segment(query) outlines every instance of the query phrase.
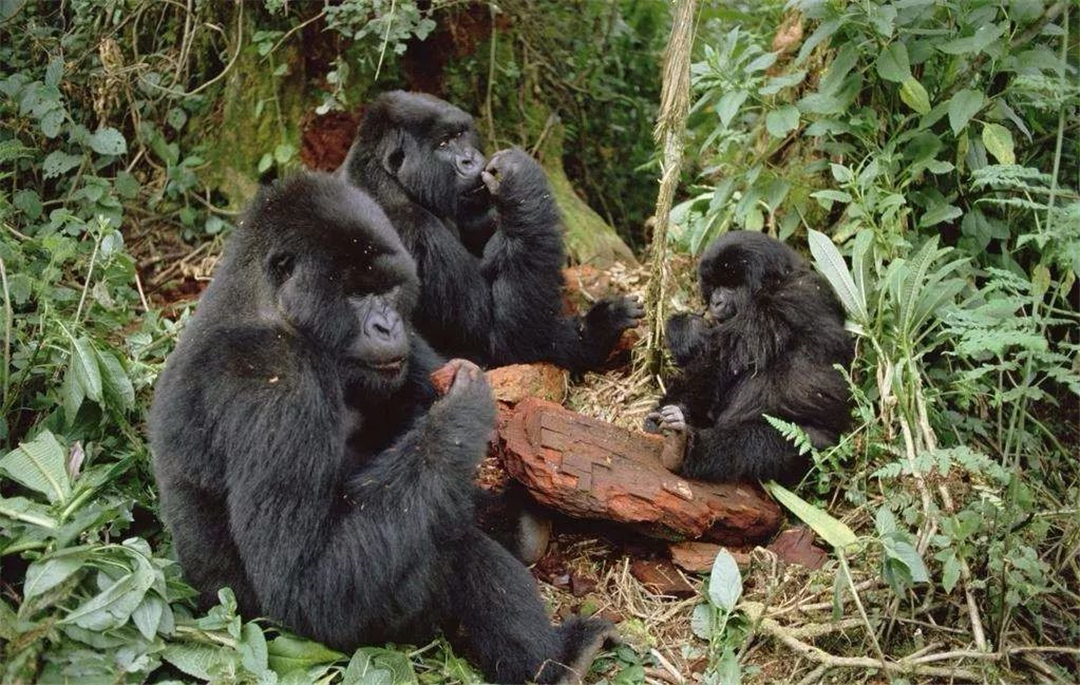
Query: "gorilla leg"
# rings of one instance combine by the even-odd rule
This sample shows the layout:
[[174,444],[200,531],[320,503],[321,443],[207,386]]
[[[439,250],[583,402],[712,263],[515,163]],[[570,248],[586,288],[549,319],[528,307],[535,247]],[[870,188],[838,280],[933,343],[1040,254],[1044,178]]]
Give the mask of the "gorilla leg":
[[466,640],[466,649],[473,654],[488,678],[497,683],[552,682],[577,682],[606,640],[615,638],[614,630],[607,621],[572,619],[557,627],[551,625],[536,591],[535,582],[525,567],[498,543],[474,529],[456,545],[456,563],[452,565],[453,579],[447,594],[453,604],[450,614],[459,618]]
[[726,425],[722,424],[710,429],[688,429],[688,443],[681,473],[688,478],[713,481],[740,481],[773,480],[790,485],[798,482],[809,469],[809,460],[763,418]]
[[530,498],[525,488],[520,483],[510,482],[504,491],[497,493],[478,488],[476,494],[476,509],[480,528],[484,533],[498,542],[526,565],[536,564],[546,551],[551,535],[551,515]]

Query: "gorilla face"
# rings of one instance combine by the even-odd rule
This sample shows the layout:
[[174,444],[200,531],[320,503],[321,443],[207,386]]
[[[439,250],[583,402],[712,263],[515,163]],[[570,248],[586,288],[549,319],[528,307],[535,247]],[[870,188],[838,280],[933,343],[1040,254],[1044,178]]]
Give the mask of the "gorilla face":
[[[250,244],[261,254],[262,274],[273,312],[283,326],[341,366],[347,384],[359,390],[383,392],[396,388],[404,380],[410,349],[408,320],[417,300],[419,286],[414,265],[381,209],[367,196],[344,181],[321,179],[318,184],[303,176],[287,183],[288,189],[274,189],[251,217]],[[292,199],[288,203],[277,200],[286,193]],[[302,190],[295,187],[307,183],[310,187]]]
[[723,322],[733,317],[742,307],[740,300],[745,299],[746,295],[745,289],[741,291],[734,288],[720,286],[712,290],[708,297],[707,308],[710,318],[717,323]]
[[726,321],[747,308],[757,293],[778,288],[788,276],[800,267],[801,260],[793,250],[761,233],[745,231],[732,231],[723,235],[711,244],[703,256],[699,266],[699,278],[701,290],[710,316],[717,323]]
[[395,179],[414,201],[441,217],[456,217],[462,200],[474,201],[476,196],[485,194],[480,175],[486,163],[472,117],[460,109],[433,96],[395,91],[382,96],[372,104],[361,127],[361,139],[378,150],[383,169]]

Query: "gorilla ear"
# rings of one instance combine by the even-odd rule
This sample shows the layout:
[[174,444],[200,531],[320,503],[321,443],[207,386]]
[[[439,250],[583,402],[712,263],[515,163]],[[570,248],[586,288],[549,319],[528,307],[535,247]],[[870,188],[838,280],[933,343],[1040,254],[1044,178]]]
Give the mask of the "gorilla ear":
[[385,171],[392,176],[397,177],[405,158],[404,143],[403,137],[400,132],[395,132],[384,137],[380,150],[380,161]]

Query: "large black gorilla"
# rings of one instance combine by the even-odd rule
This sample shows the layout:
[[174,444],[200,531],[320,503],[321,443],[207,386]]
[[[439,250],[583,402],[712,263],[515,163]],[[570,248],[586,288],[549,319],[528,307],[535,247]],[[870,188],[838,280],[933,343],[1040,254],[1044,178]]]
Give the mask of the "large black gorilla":
[[557,207],[541,167],[520,148],[496,153],[486,165],[471,116],[434,96],[397,91],[383,94],[367,107],[357,138],[340,172],[369,192],[383,208],[417,262],[422,291],[419,307],[413,319],[417,329],[441,354],[462,357],[490,366],[547,360],[577,373],[601,366],[625,329],[635,326],[643,311],[636,301],[618,298],[599,301],[582,317],[562,317],[560,291],[565,257]]
[[163,517],[171,529],[182,567],[208,603],[222,586],[232,587],[246,616],[270,616],[298,632],[343,650],[367,643],[426,641],[439,628],[474,657],[492,682],[556,681],[586,667],[611,629],[608,623],[574,619],[552,627],[525,567],[474,525],[473,478],[494,422],[491,391],[475,365],[458,359],[453,383],[445,398],[437,399],[428,375],[441,362],[407,323],[419,291],[414,265],[384,214],[369,197],[341,178],[304,174],[263,192],[232,236],[226,255],[158,382],[149,424]]
[[844,328],[844,313],[830,286],[790,248],[762,233],[735,231],[721,236],[707,249],[699,265],[700,284],[708,315],[681,314],[667,321],[667,341],[680,373],[668,381],[666,395],[646,418],[645,429],[653,433],[663,430],[686,431],[688,440],[681,473],[691,478],[728,481],[773,479],[790,484],[804,477],[810,462],[761,416],[765,414],[800,425],[817,448],[833,445],[850,424],[850,392],[844,377],[832,365],[850,366],[854,344]]

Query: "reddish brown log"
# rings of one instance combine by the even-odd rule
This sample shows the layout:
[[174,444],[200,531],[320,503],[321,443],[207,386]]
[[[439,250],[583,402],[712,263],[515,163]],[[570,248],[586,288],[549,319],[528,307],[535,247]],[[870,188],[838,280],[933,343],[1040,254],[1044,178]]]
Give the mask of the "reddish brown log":
[[736,546],[763,540],[777,530],[781,510],[757,485],[741,483],[707,483],[687,481],[663,467],[664,438],[628,430],[572,412],[550,402],[529,397],[518,404],[499,432],[505,466],[510,474],[525,485],[536,500],[573,517],[603,519],[629,524],[649,535],[666,539],[699,538]]
[[[513,405],[530,396],[562,403],[566,394],[567,372],[551,364],[538,363],[536,364],[519,364],[496,368],[486,372],[486,378],[491,386],[495,398],[500,402]],[[437,393],[443,396],[448,391],[455,374],[455,368],[451,362],[430,373],[430,379]]]

